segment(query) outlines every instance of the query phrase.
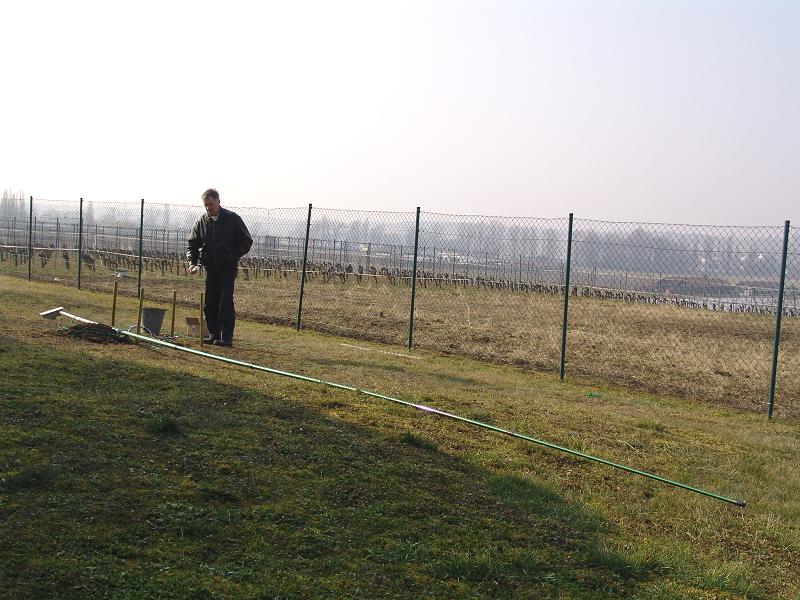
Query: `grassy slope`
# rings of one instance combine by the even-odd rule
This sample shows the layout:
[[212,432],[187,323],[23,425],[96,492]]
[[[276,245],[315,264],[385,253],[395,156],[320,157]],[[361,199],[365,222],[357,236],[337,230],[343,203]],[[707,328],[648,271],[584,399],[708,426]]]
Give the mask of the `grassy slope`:
[[[426,353],[418,360],[346,348],[336,338],[241,322],[234,357],[394,394],[548,439],[749,501],[744,511],[681,491],[428,415],[346,393],[197,360],[145,346],[96,345],[55,335],[61,325],[38,319],[36,312],[61,303],[85,316],[108,320],[109,296],[0,277],[0,597],[348,597],[638,597],[643,598],[796,597],[800,590],[800,426],[795,420],[766,423],[762,417],[686,401],[559,382],[552,377]],[[134,303],[123,298],[119,323],[133,322]]]

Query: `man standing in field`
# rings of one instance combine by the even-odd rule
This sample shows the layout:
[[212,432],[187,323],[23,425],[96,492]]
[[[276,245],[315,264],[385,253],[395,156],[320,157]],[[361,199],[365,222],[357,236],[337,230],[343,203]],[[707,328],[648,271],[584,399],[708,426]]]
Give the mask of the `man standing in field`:
[[232,347],[235,322],[235,314],[233,298],[234,284],[238,268],[238,259],[248,253],[252,245],[252,238],[242,219],[234,212],[221,208],[219,195],[216,189],[208,189],[201,196],[206,212],[195,222],[189,235],[187,256],[189,263],[189,273],[195,273],[199,270],[198,261],[205,269],[205,291],[204,310],[209,336],[203,341],[220,346]]

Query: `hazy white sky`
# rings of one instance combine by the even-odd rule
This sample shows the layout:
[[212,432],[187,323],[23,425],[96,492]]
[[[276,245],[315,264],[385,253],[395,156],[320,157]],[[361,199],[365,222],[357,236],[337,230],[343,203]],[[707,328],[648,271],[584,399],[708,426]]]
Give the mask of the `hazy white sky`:
[[800,224],[800,0],[708,1],[370,1],[286,2],[64,2],[8,1],[0,3],[3,91],[0,97],[0,185],[40,197],[192,203],[206,187],[215,186],[229,205],[297,206],[312,202],[320,207],[449,212],[553,217],[573,212],[585,218],[731,224],[779,224],[794,217]]

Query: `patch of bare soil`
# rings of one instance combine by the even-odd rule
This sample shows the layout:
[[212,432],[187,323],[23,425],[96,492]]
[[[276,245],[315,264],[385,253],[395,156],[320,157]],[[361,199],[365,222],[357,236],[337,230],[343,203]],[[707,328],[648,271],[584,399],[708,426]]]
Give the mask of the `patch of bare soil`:
[[79,339],[104,344],[128,344],[132,343],[128,337],[120,333],[108,325],[98,324],[90,324],[80,323],[65,329],[59,330],[59,334],[75,339]]

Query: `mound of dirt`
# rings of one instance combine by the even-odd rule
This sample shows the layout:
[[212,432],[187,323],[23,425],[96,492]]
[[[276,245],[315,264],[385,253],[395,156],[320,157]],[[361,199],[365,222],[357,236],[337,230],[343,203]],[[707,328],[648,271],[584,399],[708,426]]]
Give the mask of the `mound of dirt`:
[[96,343],[109,344],[113,343],[118,344],[128,344],[132,343],[128,337],[118,332],[110,326],[101,324],[87,324],[81,323],[59,331],[60,334],[75,339],[79,339],[89,341]]

